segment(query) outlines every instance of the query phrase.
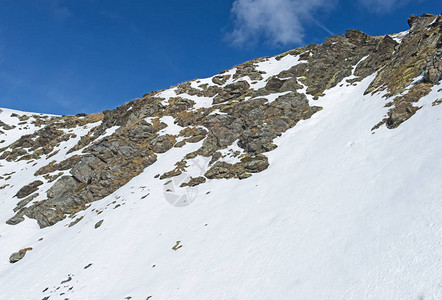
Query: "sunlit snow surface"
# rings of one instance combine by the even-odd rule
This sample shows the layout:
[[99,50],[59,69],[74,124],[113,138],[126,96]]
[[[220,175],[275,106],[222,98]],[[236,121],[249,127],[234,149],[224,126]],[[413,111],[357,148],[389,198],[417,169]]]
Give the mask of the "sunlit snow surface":
[[[85,217],[73,227],[66,227],[73,220],[67,219],[51,227],[39,229],[35,221],[29,219],[15,226],[6,225],[16,201],[9,197],[0,200],[0,299],[40,299],[48,295],[51,299],[145,299],[149,296],[155,299],[442,299],[442,105],[432,106],[433,100],[441,98],[441,84],[416,104],[423,108],[393,131],[383,126],[375,131],[370,131],[387,113],[386,100],[379,95],[363,95],[373,76],[355,85],[343,85],[326,91],[324,97],[310,103],[325,108],[308,119],[300,122],[276,140],[278,148],[268,153],[270,169],[244,180],[213,180],[199,186],[196,197],[190,206],[179,208],[169,205],[164,196],[164,181],[153,179],[155,175],[171,169],[185,154],[198,148],[200,144],[189,144],[160,155],[158,161],[123,187],[78,215]],[[10,254],[26,247],[32,247],[23,260],[11,265],[8,260]],[[18,187],[35,179],[31,178],[9,183]],[[105,220],[99,229],[93,226],[100,220]],[[178,240],[183,247],[173,251]],[[173,120],[162,120],[173,126]],[[170,128],[175,134],[179,128]]]

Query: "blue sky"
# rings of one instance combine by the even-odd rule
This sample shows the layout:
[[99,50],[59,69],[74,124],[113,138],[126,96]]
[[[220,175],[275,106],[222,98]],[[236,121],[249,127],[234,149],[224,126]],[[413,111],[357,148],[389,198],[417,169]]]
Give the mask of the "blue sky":
[[371,35],[380,35],[408,30],[407,18],[410,14],[441,13],[439,0],[356,0],[352,1],[336,0],[187,0],[118,1],[108,0],[0,0],[0,106],[28,111],[60,114],[91,113],[113,108],[153,90],[160,90],[191,79],[211,76],[240,63],[262,56],[271,56],[296,47],[312,43],[320,43],[331,34],[345,33],[345,29],[359,29]]

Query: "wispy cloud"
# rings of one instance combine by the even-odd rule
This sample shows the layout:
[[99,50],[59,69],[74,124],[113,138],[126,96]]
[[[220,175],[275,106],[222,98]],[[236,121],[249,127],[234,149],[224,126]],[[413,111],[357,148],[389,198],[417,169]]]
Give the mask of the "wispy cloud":
[[[278,45],[299,44],[303,42],[305,32],[304,27],[305,22],[309,22],[313,19],[313,14],[321,8],[335,2],[336,1],[317,0],[235,0],[231,10],[234,20],[234,30],[228,35],[228,39],[235,45],[241,45],[263,37],[263,38],[271,43]],[[320,22],[314,22],[322,28],[330,33],[331,31]]]
[[123,18],[117,13],[113,12],[104,9],[99,11],[99,14],[107,18],[114,20],[122,20]]
[[66,4],[67,0],[48,0],[41,2],[48,11],[50,15],[58,20],[63,21],[71,17],[73,14]]
[[[391,12],[393,9],[406,4],[410,2],[412,0],[358,0],[358,3],[366,9],[367,9],[372,12],[379,13],[377,14],[387,13]],[[415,0],[418,2],[421,0]]]
[[140,31],[139,27],[135,24],[133,20],[129,20],[118,13],[107,10],[102,10],[98,13],[102,16],[112,21],[112,22],[116,22],[124,26],[125,26],[131,31],[138,34]]
[[54,16],[58,19],[62,19],[63,20],[68,18],[72,16],[72,13],[67,7],[63,6],[53,7],[53,12]]

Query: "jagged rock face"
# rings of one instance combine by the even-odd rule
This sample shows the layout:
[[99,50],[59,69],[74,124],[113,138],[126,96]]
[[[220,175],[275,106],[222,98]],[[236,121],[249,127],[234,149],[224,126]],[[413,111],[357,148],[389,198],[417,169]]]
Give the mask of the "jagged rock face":
[[426,70],[424,76],[424,81],[430,83],[435,84],[441,80],[442,78],[442,40],[440,39],[439,39],[437,47],[438,49],[435,55],[431,57],[429,57],[425,70]]
[[426,69],[427,63],[427,59],[434,56],[437,50],[437,46],[440,42],[441,37],[439,23],[441,21],[430,24],[436,17],[421,17],[419,22],[415,22],[410,31],[407,35],[403,37],[401,43],[393,47],[393,42],[389,41],[388,52],[392,50],[389,58],[384,61],[384,67],[379,71],[377,76],[370,86],[367,92],[378,91],[387,88],[389,92],[393,95],[403,92],[406,87],[418,76],[424,72],[429,72]]
[[[436,16],[425,13],[422,17],[411,16],[408,21],[411,28],[408,33],[402,38],[401,43],[395,46],[394,51],[386,61],[375,79],[365,93],[380,91],[387,88],[387,97],[393,97],[393,100],[385,105],[391,107],[387,117],[373,128],[377,128],[383,124],[386,124],[388,128],[395,128],[405,121],[409,119],[419,108],[412,105],[431,91],[431,87],[442,79],[441,66],[440,62],[442,39],[441,31],[442,25],[442,20],[441,16]],[[410,89],[406,90],[410,83],[423,73],[423,78],[417,81]],[[394,95],[405,92],[405,94],[394,97]]]
[[372,74],[378,70],[388,62],[392,57],[392,53],[394,53],[395,49],[398,44],[397,42],[393,40],[390,36],[385,36],[377,45],[373,52],[363,61],[358,65],[355,71],[355,75],[362,78]]
[[[159,154],[190,144],[199,145],[174,164],[175,168],[158,175],[162,180],[179,175],[186,171],[189,161],[201,155],[211,161],[204,175],[192,178],[181,186],[194,186],[205,183],[207,179],[245,179],[268,168],[269,163],[265,153],[277,148],[273,140],[302,120],[309,118],[322,108],[311,104],[326,91],[346,79],[349,84],[377,74],[365,93],[384,92],[391,110],[373,129],[385,124],[389,128],[395,128],[412,116],[419,108],[411,105],[430,92],[432,86],[442,79],[442,16],[426,15],[420,17],[414,16],[409,17],[410,31],[399,36],[371,37],[357,30],[349,30],[345,35],[329,36],[322,45],[311,45],[293,50],[272,58],[263,58],[245,63],[206,80],[196,80],[184,83],[165,91],[153,92],[110,111],[97,114],[55,117],[34,117],[32,124],[39,128],[34,133],[24,135],[16,141],[0,150],[0,158],[10,162],[24,160],[32,163],[43,158],[47,163],[35,170],[36,180],[23,186],[17,193],[18,198],[24,198],[14,209],[15,215],[6,222],[12,225],[23,221],[25,216],[36,219],[41,227],[49,226],[87,207],[88,203],[99,200],[114,192],[155,162]],[[275,73],[263,68],[265,64],[287,64],[287,60],[292,63]],[[65,151],[61,145],[74,139],[76,143]],[[0,121],[2,130],[13,130],[14,126]],[[233,162],[226,162],[226,151],[230,151]],[[422,73],[424,78],[406,89]],[[42,190],[43,183],[51,183],[46,190]],[[81,135],[75,134],[73,130],[85,130]],[[28,116],[16,116],[26,122]]]
[[324,42],[324,44],[315,51],[308,60],[307,71],[303,83],[308,86],[307,93],[316,96],[321,96],[324,91],[334,86],[344,78],[350,76],[352,72],[352,68],[364,57],[375,50],[379,42],[377,38],[366,39],[363,45],[360,45],[361,37],[355,38],[354,30],[348,37],[341,35],[329,37]]

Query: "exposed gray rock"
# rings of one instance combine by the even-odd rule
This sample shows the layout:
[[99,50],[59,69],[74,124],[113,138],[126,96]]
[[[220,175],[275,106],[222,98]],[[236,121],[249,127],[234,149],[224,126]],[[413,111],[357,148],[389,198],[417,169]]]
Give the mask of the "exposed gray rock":
[[247,76],[248,77],[252,80],[260,80],[263,78],[261,74],[265,73],[264,72],[260,72],[255,69],[255,66],[253,62],[248,62],[242,64],[238,66],[236,72],[233,77],[235,79]]
[[245,95],[248,90],[249,90],[250,86],[248,82],[243,80],[241,80],[234,83],[230,84],[229,84],[214,98],[213,103],[216,104],[222,103],[231,100],[241,100]]
[[160,136],[156,137],[149,142],[152,146],[152,150],[156,153],[163,153],[167,151],[172,148],[176,141],[174,137],[169,135],[163,135],[165,136]]
[[103,224],[104,220],[102,220],[98,221],[94,226],[96,230],[98,228]]
[[206,178],[213,179],[230,178],[234,177],[233,165],[225,162],[216,162],[204,175]]
[[94,175],[94,170],[99,169],[104,167],[104,162],[93,155],[85,155],[81,160],[70,172],[79,182],[84,183],[90,183]]
[[370,53],[368,57],[357,66],[354,73],[358,77],[363,78],[373,73],[387,62],[392,59],[393,54],[398,43],[388,36],[385,36],[379,43],[376,47],[374,51]]
[[281,72],[278,74],[278,78],[279,78],[300,77],[305,75],[305,73],[307,70],[308,64],[306,63],[301,63],[292,67],[288,70],[285,70]]
[[232,76],[228,75],[217,75],[219,76],[215,76],[212,78],[212,82],[216,84],[221,85],[225,84],[225,82]]
[[24,258],[26,252],[32,250],[32,248],[28,247],[30,248],[26,248],[22,249],[19,251],[12,254],[11,255],[9,258],[9,262],[11,263],[15,263]]
[[15,197],[16,197],[20,199],[25,197],[29,195],[38,190],[38,187],[44,183],[40,180],[37,180],[23,187],[16,193]]
[[303,87],[302,85],[298,83],[297,79],[294,77],[285,81],[279,90],[281,92],[291,91],[295,91],[299,89],[302,89]]
[[427,63],[425,69],[424,77],[424,81],[429,83],[436,84],[441,80],[442,80],[442,39],[441,39],[438,46],[439,48],[435,55],[428,58]]
[[257,173],[262,171],[268,168],[269,165],[267,157],[262,155],[259,155],[259,156],[243,158],[241,161],[246,171],[252,173]]
[[275,77],[272,77],[267,83],[265,87],[266,89],[267,90],[271,92],[278,92],[284,83],[284,80],[281,80]]
[[24,199],[18,202],[16,206],[13,210],[15,212],[19,210],[25,206],[29,203],[39,195],[38,193],[35,193]]
[[181,184],[181,187],[190,186],[188,187],[193,187],[206,182],[206,178],[202,176],[198,177],[192,178],[189,180],[189,182]]
[[17,215],[11,218],[6,221],[6,224],[11,225],[16,225],[24,221],[25,220],[23,216],[21,215]]
[[428,26],[436,17],[435,15],[427,13],[425,13],[420,16],[414,15],[409,16],[407,20],[408,24],[409,25],[411,29],[419,29]]
[[2,127],[4,131],[5,130],[11,130],[15,128],[15,126],[11,125],[9,125],[1,121],[0,122],[0,127]]
[[345,35],[348,40],[352,43],[359,46],[363,46],[368,40],[368,35],[364,33],[359,30],[347,30]]
[[322,46],[316,49],[316,50],[308,61],[308,69],[302,82],[308,86],[307,93],[317,97],[321,96],[325,90],[335,86],[344,78],[350,75],[354,66],[365,56],[369,54],[373,50],[376,45],[376,40],[372,37],[368,43],[363,47],[354,44],[355,39],[351,33],[350,39],[342,35],[327,37]]
[[63,176],[58,180],[55,183],[47,192],[48,199],[49,198],[54,198],[58,197],[60,198],[64,195],[68,193],[70,193],[79,186],[81,185],[81,182],[77,180],[72,176],[64,175],[66,176]]

